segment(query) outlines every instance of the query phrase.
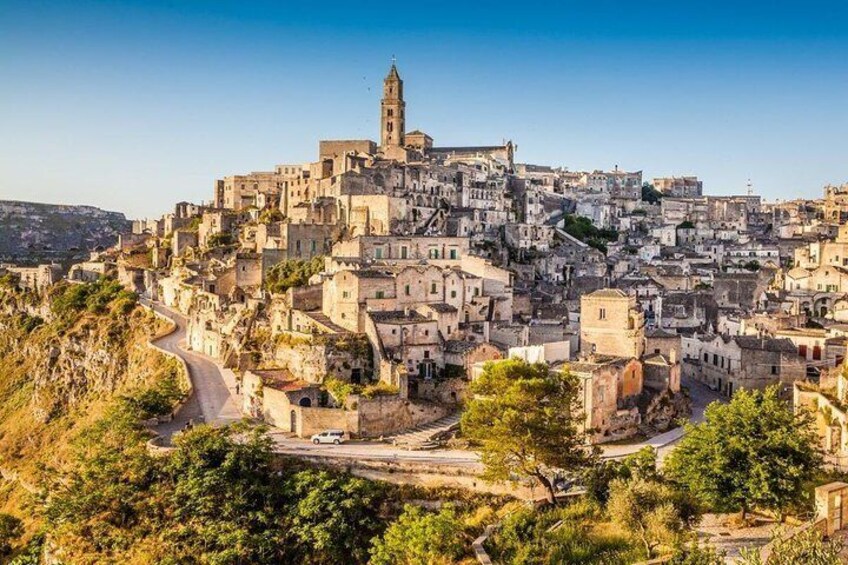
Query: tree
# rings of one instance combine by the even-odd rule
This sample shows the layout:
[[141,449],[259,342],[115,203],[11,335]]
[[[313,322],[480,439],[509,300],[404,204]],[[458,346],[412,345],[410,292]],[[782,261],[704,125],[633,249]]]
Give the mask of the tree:
[[220,247],[224,247],[232,245],[236,242],[236,238],[232,233],[228,232],[220,232],[213,234],[208,238],[207,245],[209,249]]
[[666,563],[669,565],[724,565],[725,561],[725,554],[719,552],[707,545],[700,545],[695,541],[691,541],[687,544],[682,544],[675,548],[670,560]]
[[22,522],[19,518],[5,513],[0,513],[0,556],[10,554],[13,542],[19,538],[23,534]]
[[170,550],[176,554],[199,557],[201,562],[224,563],[273,563],[291,559],[282,517],[283,498],[273,476],[271,440],[261,428],[249,428],[245,425],[237,424],[223,428],[200,426],[176,436],[174,442],[176,449],[165,464],[164,475],[173,488],[168,495],[169,512],[175,520],[165,537],[171,544]]
[[651,447],[647,446],[634,453],[629,455],[622,460],[599,460],[597,464],[587,468],[580,478],[580,483],[587,490],[587,495],[601,506],[605,506],[609,498],[610,484],[617,479],[628,480],[634,478],[639,478],[651,480],[658,480],[659,476],[656,465],[656,451]]
[[809,528],[791,537],[783,537],[778,533],[773,537],[770,555],[764,561],[761,557],[759,549],[753,550],[743,550],[740,565],[839,565],[845,563],[840,556],[843,548],[841,543],[837,541],[825,541],[821,532],[813,528]]
[[580,386],[578,378],[566,372],[551,371],[546,364],[532,364],[516,359],[486,363],[483,374],[471,384],[471,391],[474,395],[462,417],[461,428],[463,435],[478,446],[485,469],[484,478],[495,481],[513,480],[517,477],[534,478],[545,488],[549,502],[555,503],[555,493],[551,477],[552,471],[561,470],[576,474],[597,461],[597,450],[586,446],[580,398]]
[[283,261],[275,265],[268,271],[265,281],[265,286],[268,291],[274,293],[285,293],[289,288],[307,285],[312,276],[322,271],[324,267],[324,258],[321,256],[315,256],[311,260],[291,259]]
[[659,204],[663,196],[663,193],[657,190],[653,185],[645,182],[642,186],[641,195],[641,199],[646,202],[653,204]]
[[741,511],[743,519],[752,507],[757,506],[782,512],[802,496],[804,483],[811,478],[821,463],[821,457],[816,447],[817,440],[810,424],[810,415],[804,412],[797,414],[780,398],[778,385],[762,391],[738,390],[727,405],[715,402],[706,407],[704,423],[686,426],[686,434],[665,462],[665,472],[688,489],[703,502],[719,511]]
[[680,494],[671,487],[656,480],[647,480],[640,477],[629,480],[616,479],[610,486],[610,496],[607,507],[608,513],[613,521],[636,536],[642,543],[649,557],[653,557],[655,548],[660,544],[672,545],[694,519],[696,514]]
[[455,563],[462,557],[468,544],[463,530],[463,526],[452,507],[446,506],[436,513],[427,511],[417,506],[406,504],[402,514],[387,529],[382,538],[375,538],[371,553],[370,565],[447,565]]
[[386,491],[380,484],[363,479],[324,471],[307,470],[296,473],[286,481],[284,490],[290,498],[287,525],[300,554],[304,556],[311,556],[309,562],[318,563],[367,563],[371,540],[383,531],[382,508],[387,502]]

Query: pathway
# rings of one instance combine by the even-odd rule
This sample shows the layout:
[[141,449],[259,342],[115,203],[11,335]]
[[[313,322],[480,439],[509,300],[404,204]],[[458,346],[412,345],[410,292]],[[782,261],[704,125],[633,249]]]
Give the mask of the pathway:
[[[208,356],[181,347],[186,337],[186,320],[180,313],[159,303],[146,301],[146,305],[174,321],[177,327],[176,331],[153,342],[155,346],[181,357],[188,366],[195,392],[179,411],[173,421],[162,425],[156,430],[166,438],[183,428],[189,420],[221,425],[241,420],[240,408],[241,398],[235,394],[235,377],[231,370],[225,369]],[[276,451],[287,454],[330,458],[451,464],[474,467],[480,467],[479,456],[470,450],[438,449],[424,452],[414,451],[378,442],[350,441],[340,446],[328,445],[314,445],[307,440],[295,438],[282,432],[272,430],[271,435],[276,445]],[[684,434],[682,428],[676,428],[642,442],[601,446],[603,458],[616,459],[637,452],[647,445],[656,448],[662,460]],[[724,399],[698,382],[684,382],[691,394],[693,413],[690,421],[702,422],[705,406],[714,400]]]
[[[600,445],[604,458],[617,459],[634,453],[647,446],[653,447],[658,452],[658,458],[661,462],[685,433],[682,427],[678,427],[643,441],[631,443],[618,443],[614,445]],[[726,399],[702,383],[689,379],[682,379],[682,385],[688,390],[692,403],[692,413],[688,421],[698,424],[704,420],[704,412],[707,406],[713,401],[726,402]]]
[[166,438],[185,427],[190,420],[197,423],[205,422],[214,425],[224,425],[241,420],[240,397],[235,394],[236,381],[233,372],[222,367],[206,355],[182,348],[186,338],[186,318],[176,311],[161,304],[144,301],[145,305],[150,307],[160,314],[172,320],[176,325],[175,331],[152,342],[155,347],[179,356],[186,362],[194,391],[187,401],[178,411],[173,421],[164,423],[157,427],[157,432]]

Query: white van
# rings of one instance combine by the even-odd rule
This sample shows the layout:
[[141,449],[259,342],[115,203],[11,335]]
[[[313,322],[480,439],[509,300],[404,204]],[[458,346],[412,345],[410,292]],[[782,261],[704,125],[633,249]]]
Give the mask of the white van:
[[314,444],[329,443],[337,445],[345,441],[343,430],[327,430],[314,435],[310,438]]

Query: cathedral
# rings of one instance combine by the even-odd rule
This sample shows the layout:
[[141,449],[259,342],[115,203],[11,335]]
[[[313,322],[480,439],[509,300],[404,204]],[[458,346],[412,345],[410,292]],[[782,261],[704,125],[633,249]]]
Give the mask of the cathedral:
[[511,172],[514,167],[514,154],[516,147],[511,141],[505,141],[502,145],[437,147],[433,145],[433,138],[419,130],[405,132],[406,118],[406,105],[403,94],[403,83],[394,61],[383,83],[383,95],[380,106],[381,120],[379,155],[383,159],[401,162],[412,162],[424,159],[433,160],[455,160],[474,159],[483,157],[496,159],[505,163],[507,169]]

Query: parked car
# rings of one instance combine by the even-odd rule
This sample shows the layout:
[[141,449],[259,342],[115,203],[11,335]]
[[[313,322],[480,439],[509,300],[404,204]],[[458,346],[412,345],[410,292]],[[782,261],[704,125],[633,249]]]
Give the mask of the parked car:
[[314,435],[310,438],[314,444],[329,443],[337,445],[345,441],[343,430],[327,430]]

